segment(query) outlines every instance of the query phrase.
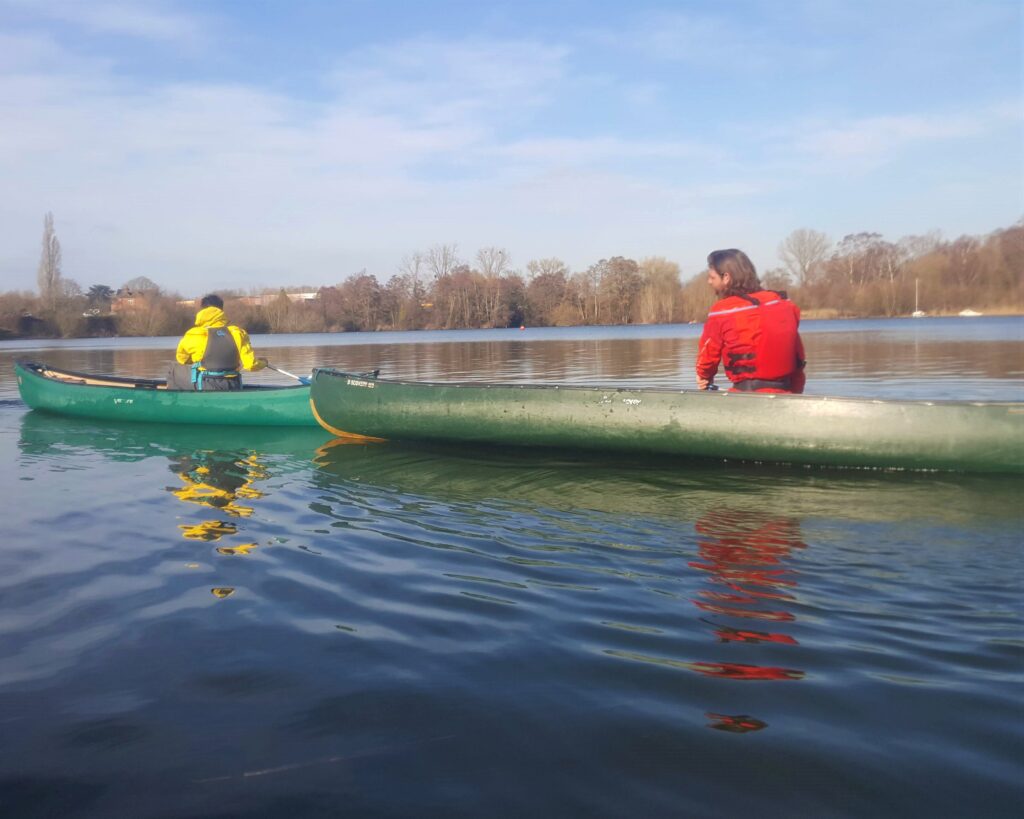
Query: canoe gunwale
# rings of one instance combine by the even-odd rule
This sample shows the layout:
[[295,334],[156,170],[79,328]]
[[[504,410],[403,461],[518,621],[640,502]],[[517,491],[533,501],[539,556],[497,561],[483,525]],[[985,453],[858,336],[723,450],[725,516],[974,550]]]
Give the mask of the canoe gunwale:
[[945,406],[1006,407],[1012,413],[1024,413],[1024,402],[1004,401],[983,401],[916,399],[886,399],[781,393],[733,392],[726,390],[700,390],[693,388],[683,388],[589,384],[573,384],[536,382],[430,381],[379,378],[329,367],[314,367],[313,377],[320,373],[334,377],[345,377],[378,382],[382,385],[410,387],[537,390],[576,391],[605,391],[613,393],[629,393],[636,392],[648,394],[700,396],[709,399],[739,398],[763,401],[842,402],[877,405]]
[[[14,364],[24,372],[46,382],[71,387],[102,387],[131,390],[166,390],[166,380],[112,375],[83,373],[51,366],[44,363],[18,360]],[[304,390],[307,385],[297,384],[267,385],[243,385],[242,390],[235,392],[275,392],[287,390]],[[54,377],[51,373],[57,374],[62,377]]]

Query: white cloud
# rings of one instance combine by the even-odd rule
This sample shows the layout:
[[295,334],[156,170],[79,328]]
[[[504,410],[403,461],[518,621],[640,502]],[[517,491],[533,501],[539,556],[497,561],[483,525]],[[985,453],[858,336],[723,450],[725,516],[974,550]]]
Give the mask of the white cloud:
[[63,49],[49,36],[37,34],[31,35],[26,34],[16,35],[0,32],[0,72],[7,74],[29,70],[45,65],[51,65],[58,60],[65,60],[67,56]]
[[333,82],[345,104],[359,110],[401,112],[406,116],[428,121],[447,121],[503,111],[520,111],[541,106],[550,100],[554,89],[565,79],[569,49],[563,46],[524,40],[509,41],[476,39],[457,41],[418,39],[358,50],[348,55],[332,74]]
[[617,137],[593,137],[589,138],[537,138],[516,140],[498,145],[487,151],[495,156],[536,163],[562,165],[588,165],[607,162],[618,163],[632,159],[667,160],[695,159],[705,161],[723,158],[723,151],[715,146],[693,141],[677,141],[640,139],[630,140]]
[[822,125],[812,128],[796,140],[797,149],[822,159],[832,161],[858,160],[871,163],[880,162],[915,144],[974,136],[981,132],[983,126],[976,118],[962,115],[950,116],[931,116],[908,115],[869,117],[835,125]]
[[180,43],[195,42],[203,37],[203,26],[199,17],[176,12],[163,0],[0,0],[0,6],[16,11],[29,12],[35,16],[79,27],[93,33],[119,35],[150,40]]
[[707,14],[670,11],[642,14],[622,29],[595,28],[587,32],[586,38],[602,48],[668,63],[683,63],[710,68],[719,73],[743,72],[769,65],[783,54],[783,45],[761,35],[757,28],[739,26],[726,14]]

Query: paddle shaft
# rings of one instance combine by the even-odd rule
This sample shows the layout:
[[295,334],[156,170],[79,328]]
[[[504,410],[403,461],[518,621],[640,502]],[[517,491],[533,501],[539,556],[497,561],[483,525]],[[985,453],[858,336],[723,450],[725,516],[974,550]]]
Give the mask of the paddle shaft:
[[268,363],[266,367],[296,380],[303,384],[307,385],[311,382],[309,378],[301,377],[282,369]]

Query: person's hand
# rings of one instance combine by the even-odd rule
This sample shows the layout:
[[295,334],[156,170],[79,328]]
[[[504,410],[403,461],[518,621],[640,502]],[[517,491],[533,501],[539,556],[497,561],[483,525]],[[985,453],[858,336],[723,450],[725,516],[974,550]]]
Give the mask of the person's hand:
[[270,364],[267,358],[260,357],[256,358],[252,367],[252,371],[256,371],[261,370],[265,368]]
[[697,384],[699,390],[707,390],[711,384],[710,379],[706,379],[698,375],[696,380]]

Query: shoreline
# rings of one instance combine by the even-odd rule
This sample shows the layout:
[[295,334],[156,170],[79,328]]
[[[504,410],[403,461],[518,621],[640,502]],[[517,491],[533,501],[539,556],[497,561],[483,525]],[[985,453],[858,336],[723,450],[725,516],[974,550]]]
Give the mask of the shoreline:
[[[916,317],[910,315],[884,316],[842,315],[835,309],[813,309],[801,311],[801,321],[842,321],[897,320],[916,318],[993,318],[1024,317],[1024,310],[1003,308],[984,311],[979,311],[978,315],[962,315],[958,312],[943,311],[931,313]],[[421,328],[405,330],[389,329],[351,331],[323,331],[276,333],[257,333],[261,336],[288,335],[347,335],[353,332],[363,333],[430,332],[503,330],[518,329],[514,327],[461,327],[457,328]],[[0,342],[33,340],[46,341],[129,338],[150,338],[154,336],[110,335],[55,336],[6,334],[0,330]],[[561,329],[595,327],[612,328],[616,327],[667,326],[654,324],[634,324],[594,325],[578,324],[574,325],[527,325],[525,329]],[[701,321],[666,323],[684,326],[701,325]]]
[[[908,314],[893,316],[869,315],[845,315],[832,308],[813,308],[805,310],[801,309],[801,320],[874,320],[915,318],[915,316]],[[961,311],[944,310],[932,311],[925,311],[923,318],[969,318],[992,317],[1024,316],[1024,310],[1017,308],[990,308],[977,311],[977,315],[962,315]],[[967,310],[972,308],[962,308]]]

